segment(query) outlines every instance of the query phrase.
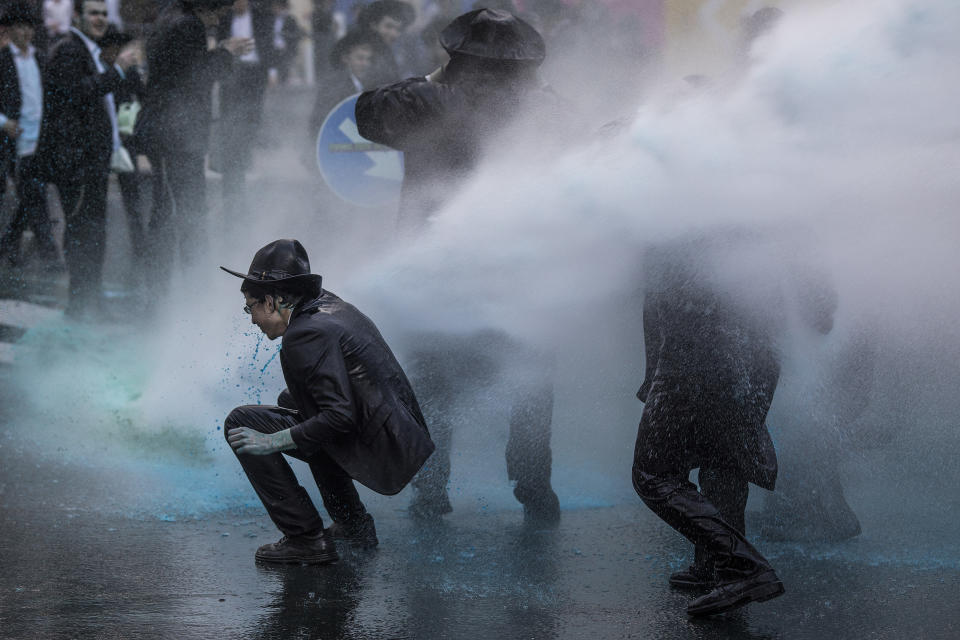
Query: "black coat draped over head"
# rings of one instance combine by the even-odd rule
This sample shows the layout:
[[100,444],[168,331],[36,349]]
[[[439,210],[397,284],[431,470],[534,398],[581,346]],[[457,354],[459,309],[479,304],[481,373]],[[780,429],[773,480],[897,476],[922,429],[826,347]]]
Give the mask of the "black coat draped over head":
[[[784,327],[782,294],[775,279],[758,273],[737,282],[737,247],[744,247],[743,239],[724,236],[667,243],[650,251],[646,261],[646,291],[643,314],[643,325],[646,355],[646,377],[637,397],[646,403],[637,446],[654,450],[668,442],[673,450],[668,454],[683,460],[688,470],[706,465],[739,468],[747,480],[767,489],[773,489],[777,473],[776,452],[765,422],[780,375],[780,356],[777,339]],[[739,287],[750,292],[741,298]]]
[[[356,120],[360,134],[369,140],[403,151],[405,172],[400,211],[401,225],[416,227],[440,208],[471,174],[482,154],[496,141],[515,142],[507,132],[520,116],[535,113],[542,149],[558,147],[576,133],[577,125],[571,109],[548,88],[531,81],[506,83],[492,74],[438,83],[421,78],[413,78],[363,93],[356,104]],[[514,144],[515,151],[531,150],[532,145],[522,142]]]
[[322,449],[354,479],[376,492],[391,495],[401,491],[434,450],[423,416],[407,377],[373,322],[354,307],[325,289],[318,298],[297,308],[292,315],[282,340],[281,363],[288,390],[304,420],[290,430],[300,452],[307,456]]

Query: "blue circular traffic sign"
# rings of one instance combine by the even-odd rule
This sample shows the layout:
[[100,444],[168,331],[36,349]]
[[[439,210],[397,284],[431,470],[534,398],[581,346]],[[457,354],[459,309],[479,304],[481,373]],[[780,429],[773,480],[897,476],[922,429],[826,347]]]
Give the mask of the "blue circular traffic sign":
[[334,193],[344,200],[357,205],[373,207],[396,201],[399,197],[404,174],[402,153],[389,147],[374,143],[360,136],[355,119],[355,106],[359,93],[345,99],[332,109],[324,121],[318,134],[316,151],[318,167],[324,180]]

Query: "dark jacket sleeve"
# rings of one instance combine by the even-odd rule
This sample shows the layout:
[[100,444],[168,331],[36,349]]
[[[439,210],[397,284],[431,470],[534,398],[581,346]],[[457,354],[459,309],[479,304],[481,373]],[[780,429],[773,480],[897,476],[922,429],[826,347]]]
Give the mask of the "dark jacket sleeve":
[[435,128],[442,120],[442,103],[447,87],[427,81],[423,78],[411,78],[395,84],[365,92],[358,98],[355,114],[359,132],[366,139],[398,149],[404,149],[410,140],[422,132]]
[[79,103],[90,103],[117,89],[122,81],[122,74],[112,65],[103,73],[89,73],[88,61],[91,56],[82,43],[72,38],[55,47],[47,68],[44,82],[46,90],[62,94],[64,100]]
[[338,438],[356,430],[355,404],[345,361],[336,335],[330,332],[310,331],[293,336],[293,341],[285,338],[283,346],[284,355],[293,376],[303,384],[317,411],[315,415],[291,428],[291,435],[299,450],[307,456],[321,448],[322,444]]

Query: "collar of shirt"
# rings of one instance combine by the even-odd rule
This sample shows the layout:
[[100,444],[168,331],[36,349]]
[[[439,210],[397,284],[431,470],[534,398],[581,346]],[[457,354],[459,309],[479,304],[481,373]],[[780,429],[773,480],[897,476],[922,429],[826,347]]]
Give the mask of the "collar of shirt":
[[10,49],[13,54],[15,58],[30,58],[34,57],[35,53],[35,49],[32,45],[28,45],[27,51],[20,50],[12,41],[9,45]]
[[[99,67],[103,66],[100,59],[101,50],[98,45],[81,31],[75,27],[71,27],[70,31],[80,37],[83,42]],[[101,73],[102,69],[100,69]]]

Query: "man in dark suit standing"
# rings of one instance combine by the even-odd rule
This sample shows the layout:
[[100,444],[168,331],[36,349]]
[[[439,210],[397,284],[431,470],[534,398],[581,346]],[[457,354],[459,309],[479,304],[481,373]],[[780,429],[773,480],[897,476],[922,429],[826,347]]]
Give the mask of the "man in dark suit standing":
[[[224,422],[224,433],[261,501],[284,536],[279,542],[263,545],[256,551],[256,558],[262,562],[324,564],[338,559],[332,538],[348,540],[352,546],[372,547],[378,544],[373,518],[367,513],[355,487],[354,480],[381,494],[394,495],[403,489],[434,449],[416,398],[404,372],[373,322],[350,304],[321,287],[321,276],[311,273],[307,253],[299,241],[282,238],[258,250],[247,272],[224,270],[243,279],[244,311],[251,315],[251,320],[271,341],[282,336],[281,364],[287,389],[279,395],[278,406],[246,405],[233,410]],[[309,463],[325,506],[334,523],[325,530],[318,512],[281,452]]]
[[34,232],[36,253],[50,265],[57,262],[57,250],[52,236],[45,195],[45,184],[35,156],[43,110],[42,62],[31,42],[40,23],[37,11],[24,2],[14,1],[7,6],[0,15],[0,27],[6,28],[11,43],[0,50],[0,166],[5,168],[15,161],[18,206],[0,240],[0,256],[4,256],[14,265],[20,262],[19,245],[23,231],[28,227]]
[[121,51],[111,67],[102,63],[97,42],[104,34],[108,26],[106,2],[98,0],[75,0],[75,20],[80,27],[71,27],[70,33],[52,48],[45,75],[45,103],[38,153],[48,179],[58,187],[66,221],[64,236],[64,252],[70,277],[70,292],[67,314],[75,317],[93,310],[99,302],[106,237],[106,203],[111,155],[119,143],[112,92],[121,84],[124,70],[136,63],[137,52],[129,47]]
[[233,38],[253,39],[253,47],[235,59],[231,70],[220,82],[220,119],[219,139],[213,142],[219,145],[219,169],[222,174],[224,214],[228,219],[242,214],[246,202],[245,175],[251,164],[251,152],[260,128],[272,44],[272,15],[247,0],[234,0],[232,7],[219,23],[217,35],[218,41],[227,41]]
[[234,55],[246,53],[252,46],[252,40],[244,38],[221,41],[215,49],[208,49],[206,32],[218,24],[230,5],[230,0],[176,0],[163,12],[146,44],[148,75],[145,104],[138,120],[136,134],[138,148],[147,153],[153,167],[153,208],[149,228],[155,246],[150,257],[156,262],[159,272],[167,272],[178,244],[181,262],[186,265],[197,255],[202,243],[206,209],[205,157],[208,149],[212,113],[211,91],[214,81],[230,72]]

